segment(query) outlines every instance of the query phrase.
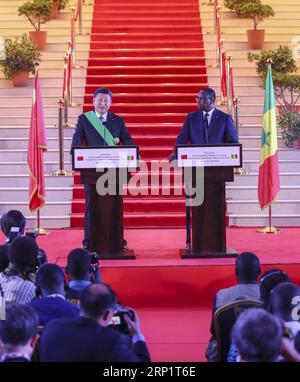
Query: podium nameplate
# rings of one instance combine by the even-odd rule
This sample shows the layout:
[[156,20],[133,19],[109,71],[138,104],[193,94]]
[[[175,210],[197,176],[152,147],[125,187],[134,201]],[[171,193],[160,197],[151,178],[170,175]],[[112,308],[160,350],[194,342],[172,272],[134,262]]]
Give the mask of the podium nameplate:
[[87,146],[89,147],[75,147],[73,150],[72,162],[73,168],[76,171],[92,169],[113,168],[122,168],[135,169],[138,165],[138,156],[139,154],[137,146],[125,146],[93,147]]
[[242,167],[242,144],[223,144],[221,145],[177,145],[176,148],[177,167],[196,167],[200,166],[207,167]]

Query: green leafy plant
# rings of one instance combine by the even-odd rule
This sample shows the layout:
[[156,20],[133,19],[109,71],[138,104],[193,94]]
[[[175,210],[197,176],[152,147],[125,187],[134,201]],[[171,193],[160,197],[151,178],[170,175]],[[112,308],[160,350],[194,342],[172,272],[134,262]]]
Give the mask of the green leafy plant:
[[23,35],[18,37],[5,39],[5,59],[0,61],[0,66],[6,79],[11,79],[17,73],[21,71],[28,71],[34,73],[35,66],[35,62],[40,62],[41,55],[36,46],[32,42],[30,38],[24,33]]
[[255,62],[256,66],[256,71],[262,81],[262,85],[264,88],[267,69],[267,61],[270,57],[272,60],[272,73],[275,97],[278,103],[288,109],[295,108],[300,96],[300,76],[296,74],[297,70],[297,66],[293,56],[292,50],[287,46],[281,46],[275,50],[264,50],[261,54],[257,54],[248,52],[248,60],[251,62]]
[[293,146],[293,142],[299,139],[300,139],[300,115],[297,111],[293,110],[289,111],[285,109],[283,109],[282,113],[279,115],[278,120],[278,125],[281,129],[281,132],[284,143],[286,146],[291,147]]
[[239,5],[236,5],[235,10],[238,16],[246,18],[252,18],[253,22],[254,30],[256,30],[259,23],[260,23],[265,19],[269,17],[273,17],[275,14],[273,8],[269,5],[262,4],[260,0],[252,0],[250,1],[246,1]]
[[50,0],[33,0],[32,2],[28,1],[18,8],[18,14],[20,15],[24,15],[29,21],[35,29],[36,31],[40,31],[41,25],[45,23],[50,20],[51,13],[52,7],[52,1]]
[[238,7],[243,4],[247,2],[247,0],[224,0],[224,6],[229,9],[233,11],[235,11],[237,7]]
[[60,10],[65,9],[66,6],[69,1],[70,0],[54,0],[52,1],[58,4],[58,9]]

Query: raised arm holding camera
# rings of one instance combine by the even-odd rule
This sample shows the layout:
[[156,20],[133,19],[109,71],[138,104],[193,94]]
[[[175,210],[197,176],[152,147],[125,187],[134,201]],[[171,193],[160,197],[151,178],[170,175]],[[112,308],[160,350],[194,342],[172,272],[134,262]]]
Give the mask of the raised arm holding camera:
[[[5,270],[8,266],[9,261],[8,258],[8,252],[10,244],[14,241],[15,238],[24,236],[28,236],[35,240],[38,235],[38,232],[27,232],[25,235],[26,220],[25,216],[21,212],[17,210],[9,210],[8,212],[2,215],[0,223],[2,231],[6,237],[6,242],[2,245],[0,245],[0,272]],[[36,268],[45,263],[47,263],[47,258],[46,254],[44,250],[38,247],[38,253],[36,263]]]
[[140,331],[138,317],[135,315],[134,321],[126,318],[132,334],[131,338],[113,329],[108,327],[115,312],[116,296],[113,290],[107,284],[92,284],[84,289],[80,298],[80,317],[71,319],[60,319],[54,320],[48,323],[43,332],[41,339],[41,362],[150,362],[150,356],[143,336]]

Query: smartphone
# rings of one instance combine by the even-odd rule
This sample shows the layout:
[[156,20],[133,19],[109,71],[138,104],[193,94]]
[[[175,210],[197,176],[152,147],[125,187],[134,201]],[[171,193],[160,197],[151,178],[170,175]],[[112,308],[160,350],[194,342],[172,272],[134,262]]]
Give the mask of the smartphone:
[[18,237],[20,234],[20,228],[18,227],[11,227],[11,230],[10,231],[8,240],[10,244],[16,237]]

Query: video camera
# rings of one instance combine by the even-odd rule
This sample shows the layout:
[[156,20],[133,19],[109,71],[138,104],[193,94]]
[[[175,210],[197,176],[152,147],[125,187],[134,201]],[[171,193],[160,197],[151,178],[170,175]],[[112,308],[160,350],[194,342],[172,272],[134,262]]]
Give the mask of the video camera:
[[118,304],[116,308],[117,308],[117,311],[112,318],[110,323],[108,326],[119,331],[120,332],[126,335],[130,334],[128,327],[128,326],[125,320],[124,315],[128,315],[131,320],[134,320],[135,316],[134,311],[130,309],[125,308],[123,305]]
[[[12,227],[9,234],[8,239],[8,244],[11,244],[14,239],[18,237],[24,236],[24,234],[21,232],[19,227]],[[36,264],[36,268],[38,268],[42,265],[48,262],[46,254],[44,250],[40,248],[39,247],[38,254],[38,259]],[[26,236],[36,239],[38,236],[38,232],[34,231],[32,232],[26,232],[25,235]]]

